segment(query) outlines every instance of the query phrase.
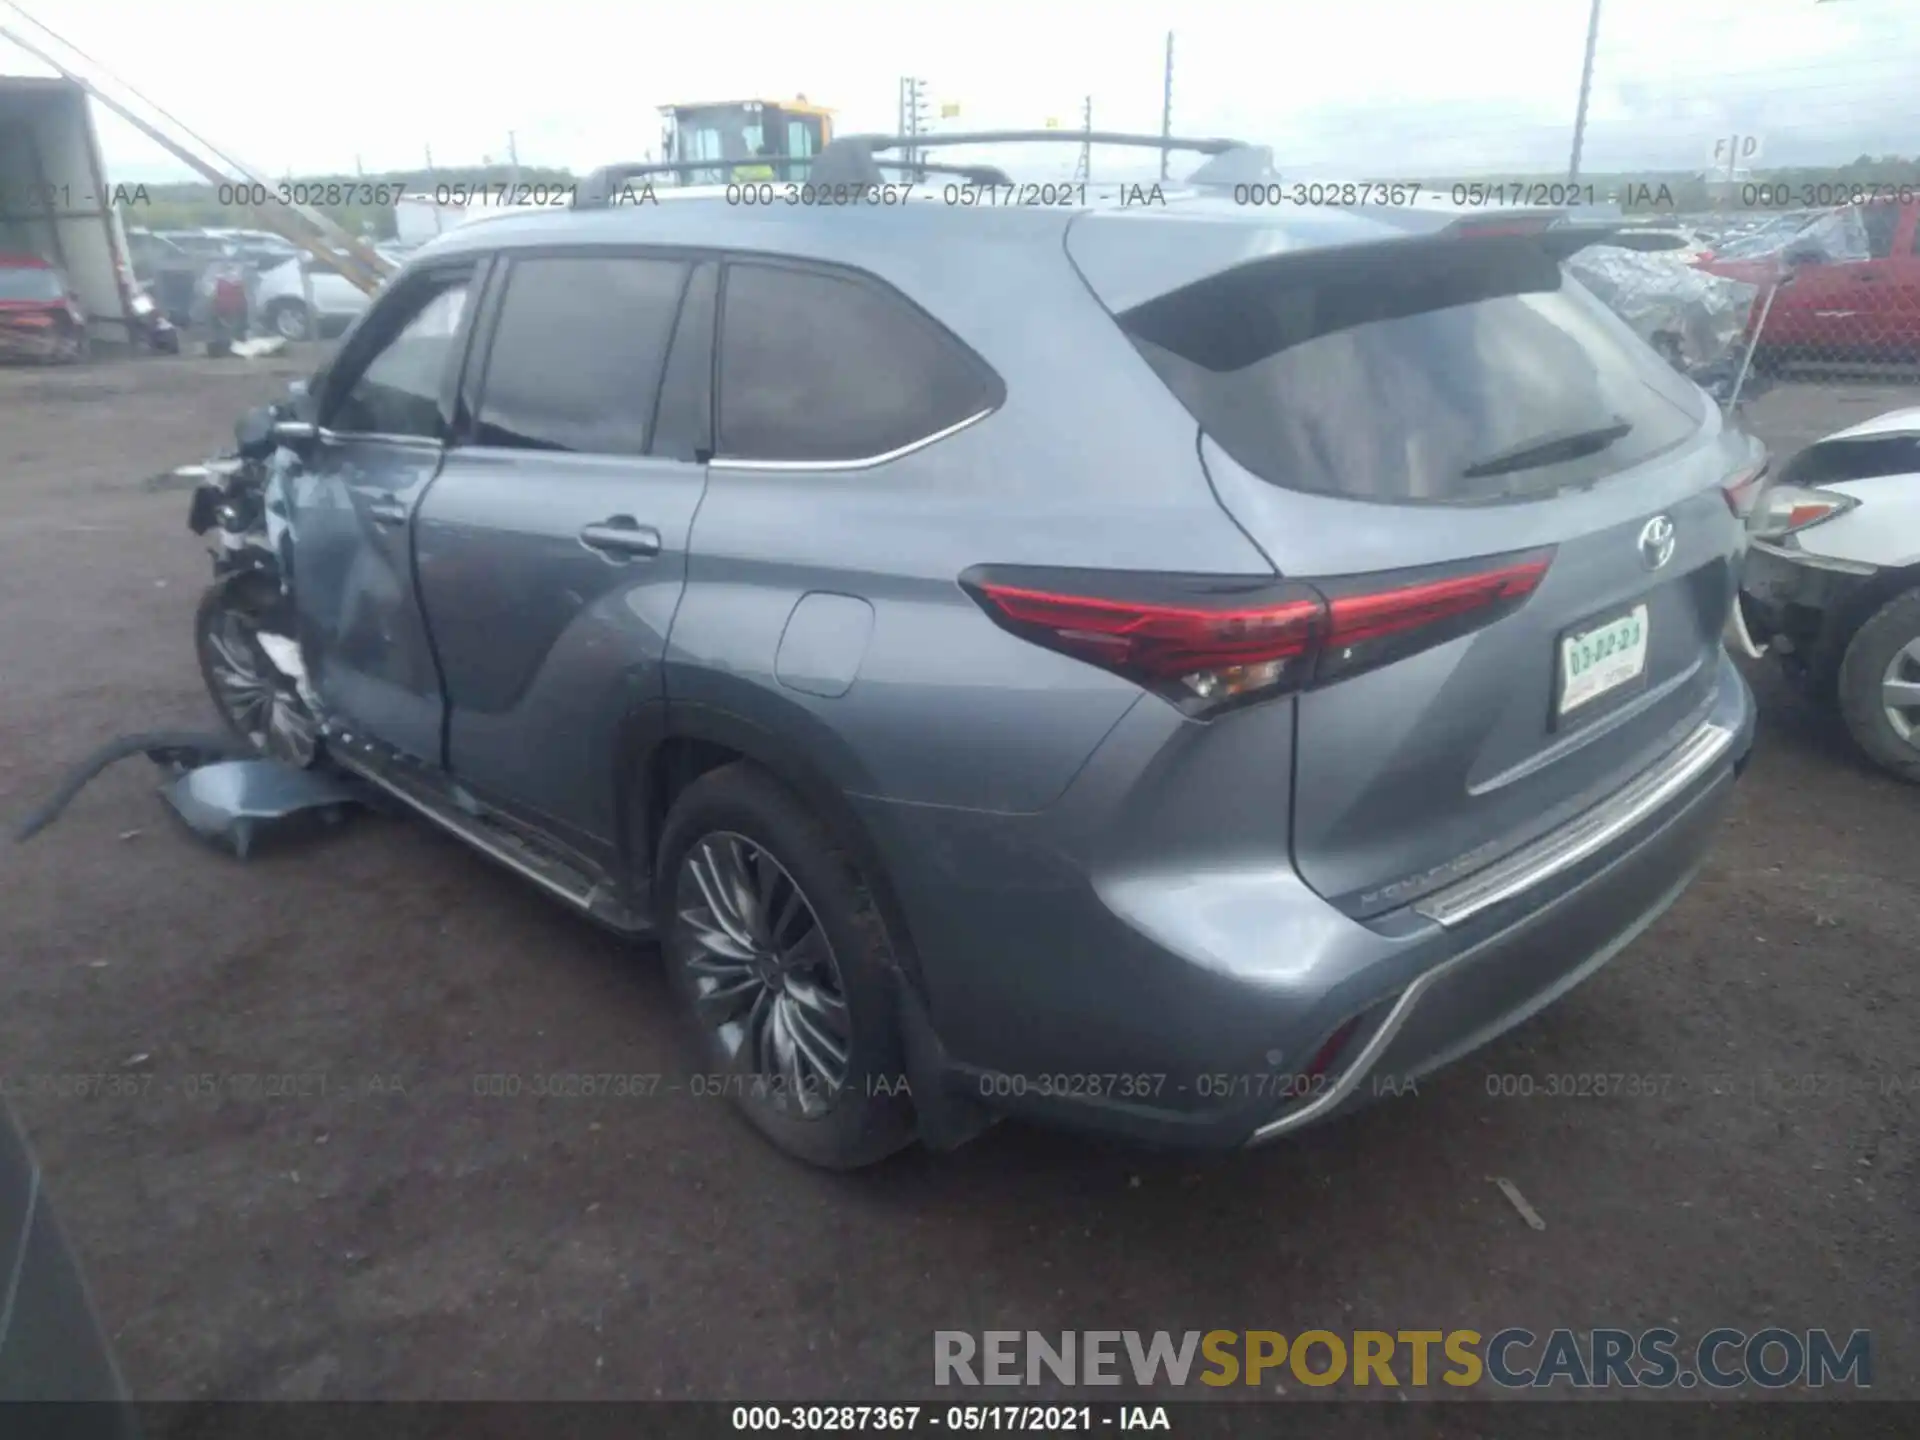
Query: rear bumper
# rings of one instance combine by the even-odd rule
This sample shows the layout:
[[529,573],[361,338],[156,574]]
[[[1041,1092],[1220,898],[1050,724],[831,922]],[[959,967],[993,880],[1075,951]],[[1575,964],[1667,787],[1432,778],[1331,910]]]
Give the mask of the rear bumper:
[[1414,1081],[1479,1048],[1550,1004],[1626,948],[1681,896],[1703,863],[1733,791],[1735,778],[1730,743],[1724,757],[1675,810],[1670,804],[1627,849],[1575,886],[1464,951],[1434,966],[1400,994],[1359,1045],[1359,1050],[1320,1096],[1259,1126],[1250,1140],[1260,1144],[1383,1095],[1405,1094]]
[[[1289,865],[1226,858],[1169,872],[1146,861],[1104,874],[1061,856],[1060,816],[993,815],[871,803],[866,816],[887,855],[905,858],[894,877],[916,944],[936,1064],[915,1079],[992,1110],[1158,1144],[1228,1148],[1267,1141],[1361,1105],[1466,1054],[1547,1005],[1626,947],[1680,896],[1705,858],[1753,738],[1753,698],[1727,655],[1697,736],[1718,735],[1710,754],[1665,785],[1650,767],[1638,809],[1616,804],[1634,785],[1531,846],[1538,872],[1520,888],[1498,884],[1498,866],[1403,909],[1362,922],[1340,913],[1305,886]],[[1322,1075],[1303,1080],[1307,1059],[1355,1016],[1359,1023]]]
[[1878,574],[1872,567],[1837,563],[1782,547],[1756,544],[1749,548],[1742,574],[1739,606],[1754,646],[1790,658],[1788,662],[1817,672],[1836,668],[1856,617],[1857,604]]

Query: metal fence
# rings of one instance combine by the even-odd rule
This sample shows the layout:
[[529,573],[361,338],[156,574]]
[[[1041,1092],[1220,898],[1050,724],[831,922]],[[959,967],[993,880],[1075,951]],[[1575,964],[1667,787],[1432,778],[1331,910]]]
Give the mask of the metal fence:
[[[1859,418],[1860,403],[1920,405],[1920,17],[1911,0],[1599,0],[1485,0],[1470,9],[1352,0],[1315,18],[1314,53],[1354,62],[1282,70],[1294,102],[1279,133],[1266,132],[1285,173],[1310,178],[1418,180],[1466,205],[1537,202],[1616,210],[1640,227],[1639,249],[1586,256],[1593,285],[1659,346],[1698,371],[1725,402],[1780,407],[1783,388],[1803,392],[1792,404],[1818,427],[1823,392],[1832,419]],[[1256,61],[1234,53],[1226,34],[1182,31],[1174,106],[1195,106],[1183,74],[1231,75],[1254,96]],[[1259,122],[1250,104],[1241,132]]]

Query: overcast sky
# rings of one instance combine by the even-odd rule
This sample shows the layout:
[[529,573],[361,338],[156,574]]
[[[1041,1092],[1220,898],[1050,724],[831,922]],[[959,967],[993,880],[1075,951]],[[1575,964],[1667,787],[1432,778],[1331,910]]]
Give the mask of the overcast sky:
[[[1274,145],[1282,173],[1296,176],[1558,169],[1568,160],[1589,0],[1179,0],[1020,0],[677,3],[485,0],[335,0],[321,7],[203,0],[22,0],[25,9],[221,147],[271,176],[410,167],[506,159],[511,130],[522,162],[585,168],[657,149],[661,103],[804,94],[836,109],[839,128],[893,130],[899,75],[924,77],[933,98],[962,107],[948,129],[1075,124],[1089,94],[1097,128],[1158,130],[1165,32],[1176,30],[1175,131],[1231,135]],[[1759,132],[1766,164],[1827,163],[1865,152],[1920,154],[1920,0],[1604,0],[1584,164],[1591,170],[1702,168],[1717,134]],[[190,178],[177,162],[117,118],[103,114],[99,129],[113,180]],[[1074,157],[1066,146],[1057,157],[1024,150],[1009,159],[1016,174],[1065,174]],[[0,73],[36,73],[38,65],[0,41]],[[1095,170],[1113,176],[1140,159],[1099,151]],[[18,21],[0,0],[0,26]]]

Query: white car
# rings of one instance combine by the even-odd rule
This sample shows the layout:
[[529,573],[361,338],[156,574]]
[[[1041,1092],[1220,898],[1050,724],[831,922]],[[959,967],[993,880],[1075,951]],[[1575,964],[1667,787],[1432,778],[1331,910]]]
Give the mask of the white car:
[[1742,580],[1734,647],[1754,657],[1771,652],[1808,694],[1837,706],[1853,739],[1870,759],[1901,778],[1920,784],[1920,408],[1890,412],[1821,440],[1797,453],[1761,490],[1748,515],[1750,544]]
[[[323,259],[289,260],[260,272],[251,298],[255,325],[292,341],[306,340],[317,332],[321,337],[337,334],[367,309],[371,298]],[[318,322],[308,312],[305,280],[311,279],[312,299]]]

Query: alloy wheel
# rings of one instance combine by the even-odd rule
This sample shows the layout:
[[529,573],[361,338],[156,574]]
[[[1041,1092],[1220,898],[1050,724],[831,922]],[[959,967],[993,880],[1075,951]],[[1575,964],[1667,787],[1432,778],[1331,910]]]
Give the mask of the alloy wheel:
[[241,615],[227,610],[210,629],[205,640],[210,651],[208,669],[222,706],[234,727],[259,751],[304,767],[312,762],[317,751],[318,725],[304,704],[270,673],[260,657],[258,645]]
[[1915,637],[1893,656],[1882,678],[1881,695],[1886,719],[1896,735],[1908,744],[1920,749],[1920,637]]
[[755,1078],[755,1096],[765,1096],[777,1109],[812,1120],[830,1111],[849,1074],[852,1035],[846,994],[832,946],[812,904],[787,870],[757,842],[733,832],[711,832],[695,842],[683,859],[677,880],[676,907],[690,951],[684,964],[693,983],[695,1013],[739,1069]]

